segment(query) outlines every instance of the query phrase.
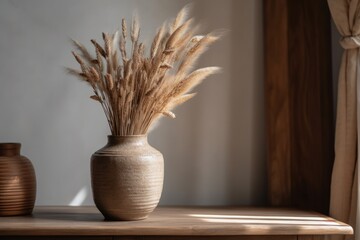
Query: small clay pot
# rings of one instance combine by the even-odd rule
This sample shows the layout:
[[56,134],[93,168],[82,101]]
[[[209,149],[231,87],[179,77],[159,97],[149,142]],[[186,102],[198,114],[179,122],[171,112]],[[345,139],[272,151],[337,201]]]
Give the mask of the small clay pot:
[[97,207],[107,220],[138,220],[145,219],[155,208],[159,202],[163,186],[164,170],[164,163],[162,154],[157,150],[150,146],[147,141],[147,136],[143,135],[139,136],[108,136],[108,144],[104,147],[93,154],[91,160],[91,181],[94,201]]
[[10,216],[31,214],[34,206],[36,195],[36,178],[33,166],[29,159],[20,155],[21,143],[0,143],[0,216]]

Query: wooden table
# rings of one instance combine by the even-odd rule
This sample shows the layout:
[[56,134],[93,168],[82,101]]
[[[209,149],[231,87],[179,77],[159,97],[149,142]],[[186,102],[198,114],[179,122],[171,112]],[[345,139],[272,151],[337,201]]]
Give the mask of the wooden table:
[[32,216],[10,217],[0,218],[0,238],[9,240],[18,239],[68,239],[115,240],[152,240],[156,239],[183,240],[196,239],[203,240],[208,239],[213,240],[217,239],[228,240],[272,240],[276,239],[283,240],[292,240],[299,239],[303,240],[320,239],[325,235],[340,234],[352,234],[353,230],[350,226],[323,215],[313,212],[285,209],[253,208],[220,208],[198,207],[194,208],[180,207],[158,207],[147,220],[131,222],[116,222],[104,221],[102,216],[95,207],[36,207]]

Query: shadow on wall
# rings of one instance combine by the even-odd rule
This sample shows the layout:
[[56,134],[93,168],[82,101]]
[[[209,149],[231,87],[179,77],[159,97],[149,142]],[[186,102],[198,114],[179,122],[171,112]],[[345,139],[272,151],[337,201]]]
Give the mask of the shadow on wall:
[[232,9],[231,46],[233,49],[231,59],[230,102],[231,108],[229,126],[229,136],[230,142],[228,150],[230,154],[228,163],[229,171],[228,179],[229,197],[231,204],[243,204],[262,205],[266,204],[267,189],[266,184],[267,173],[266,164],[266,153],[264,95],[264,87],[263,78],[264,74],[263,57],[263,30],[262,1],[238,1],[234,0]]
[[176,110],[177,119],[173,121],[164,119],[160,127],[150,134],[150,143],[163,152],[165,160],[165,183],[161,204],[218,205],[263,205],[266,201],[266,176],[264,122],[262,26],[262,8],[261,1],[213,1],[195,1],[194,14],[199,21],[205,24],[204,32],[216,29],[229,29],[228,34],[221,40],[213,45],[208,52],[204,54],[199,63],[199,67],[219,65],[223,68],[223,72],[208,79],[194,91],[199,93],[193,100]]

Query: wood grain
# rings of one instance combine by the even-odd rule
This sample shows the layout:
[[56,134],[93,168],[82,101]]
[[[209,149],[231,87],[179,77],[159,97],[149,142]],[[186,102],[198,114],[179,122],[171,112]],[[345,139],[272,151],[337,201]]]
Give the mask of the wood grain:
[[68,237],[64,236],[60,237],[48,236],[39,236],[33,237],[29,236],[25,237],[1,237],[0,235],[0,240],[322,240],[325,238],[322,236],[311,236],[313,235],[307,236],[265,236],[259,235],[261,236],[194,236],[135,236],[124,236],[114,237],[108,236],[110,237],[99,236],[95,237],[87,236]]
[[113,240],[113,237],[109,236],[95,236],[97,237],[89,236],[78,236],[74,237],[62,236],[26,236],[8,237],[10,236],[2,237],[0,235],[0,240]]
[[288,38],[287,33],[288,25],[286,20],[288,17],[287,6],[288,0],[264,0],[264,41],[265,45],[264,49],[265,61],[265,89],[267,128],[268,176],[268,186],[269,200],[272,205],[279,206],[290,206],[291,200],[291,141],[290,102],[290,86],[288,68]]
[[329,207],[331,173],[334,156],[334,132],[331,63],[330,26],[330,17],[326,0],[306,0],[302,1],[280,0],[264,0],[265,57],[265,83],[267,118],[269,199],[271,204],[275,206],[288,206],[314,210],[327,214]]
[[266,235],[270,236],[281,235],[288,235],[315,234],[319,235],[332,234],[352,234],[352,228],[345,224],[318,213],[297,210],[283,209],[249,208],[209,208],[161,207],[156,209],[146,220],[140,221],[116,222],[104,221],[102,216],[95,207],[36,207],[32,216],[25,216],[0,218],[0,236],[237,236]]
[[303,236],[298,236],[298,238],[296,239],[301,240],[324,240],[325,238],[325,236],[311,235],[305,235]]
[[259,235],[261,236],[141,236],[137,237],[137,236],[118,237],[114,237],[114,240],[297,240],[297,236],[265,236]]
[[297,240],[297,236],[130,236],[108,237],[103,237],[99,236],[95,237],[86,236],[70,237],[60,237],[38,236],[36,237],[0,237],[0,240]]

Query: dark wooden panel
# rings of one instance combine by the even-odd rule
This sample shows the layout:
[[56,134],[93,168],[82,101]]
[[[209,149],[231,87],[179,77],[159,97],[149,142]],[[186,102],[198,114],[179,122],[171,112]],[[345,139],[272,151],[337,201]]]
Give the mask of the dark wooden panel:
[[281,0],[264,0],[265,57],[265,78],[267,117],[269,184],[269,200],[272,205],[281,206],[289,206],[315,210],[324,213],[328,213],[331,174],[334,155],[334,133],[332,87],[331,65],[330,18],[326,0],[305,0],[301,1]]
[[265,95],[266,103],[267,133],[268,139],[267,143],[268,159],[268,186],[269,200],[272,205],[279,206],[290,205],[291,199],[291,182],[289,181],[291,176],[290,165],[291,160],[290,149],[291,137],[290,112],[290,85],[288,77],[288,42],[287,33],[288,29],[287,20],[287,0],[264,0],[264,36],[265,44],[264,48],[265,54]]
[[329,208],[330,186],[331,174],[334,156],[334,133],[332,87],[330,16],[326,0],[304,0],[302,1],[289,1],[289,27],[290,31],[288,37],[289,43],[289,78],[291,85],[291,113],[293,126],[292,131],[292,181],[292,203],[296,206],[316,210],[326,214]]

